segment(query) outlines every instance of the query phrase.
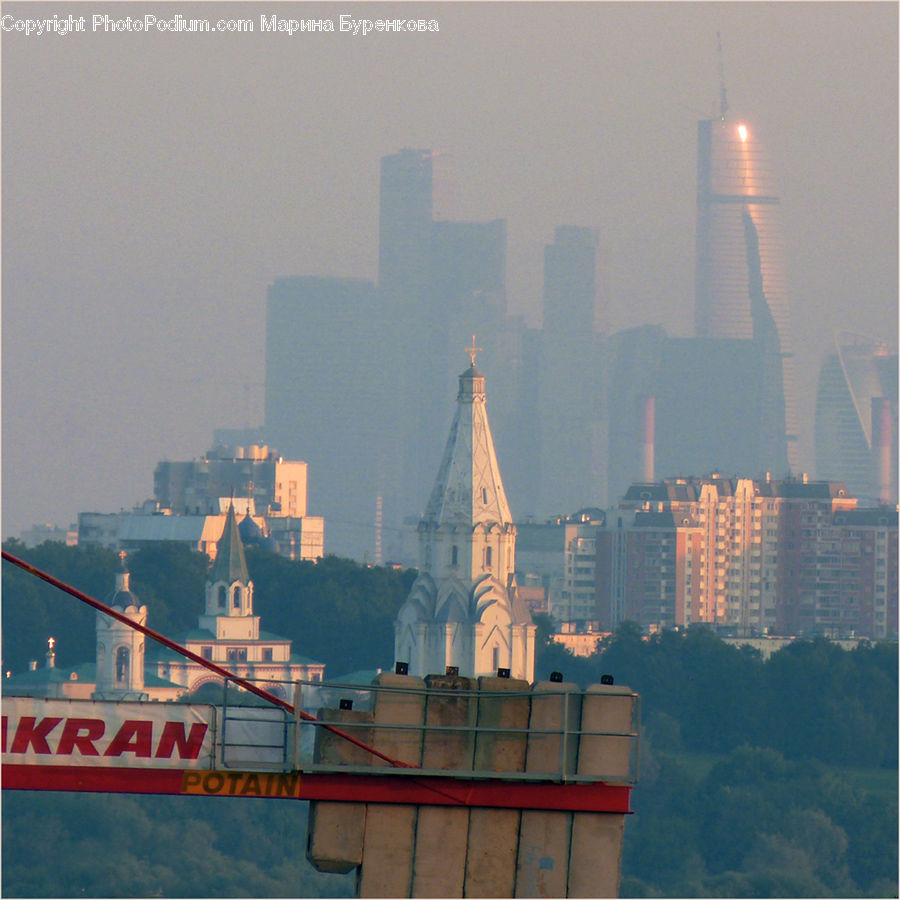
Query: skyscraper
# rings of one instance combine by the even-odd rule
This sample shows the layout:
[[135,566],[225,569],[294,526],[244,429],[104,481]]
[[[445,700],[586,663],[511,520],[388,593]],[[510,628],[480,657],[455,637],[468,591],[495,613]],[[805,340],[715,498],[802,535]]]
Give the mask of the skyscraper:
[[[797,454],[796,413],[789,309],[783,262],[783,240],[779,200],[772,162],[761,143],[745,124],[722,116],[718,119],[698,122],[698,165],[695,326],[699,338],[763,339],[770,350],[780,355],[781,376],[769,379],[761,386],[760,405],[774,416],[784,407],[784,425],[788,462],[792,470],[801,468]],[[774,434],[767,437],[775,447],[781,438]]]
[[597,303],[597,233],[590,228],[563,226],[555,229],[554,243],[545,247],[544,272],[543,326],[539,367],[540,488],[538,514],[545,517],[605,500],[606,471],[603,463],[605,439],[601,387],[601,341]]
[[897,499],[897,355],[889,349],[887,342],[839,331],[835,335],[835,351],[826,356],[820,372],[816,403],[815,436],[816,472],[817,478],[832,479],[840,478],[867,506],[877,501],[895,503]]
[[427,277],[430,231],[433,213],[432,184],[432,154],[430,150],[416,150],[407,148],[381,159],[380,186],[379,243],[378,285],[383,294],[392,301],[406,307],[422,297]]

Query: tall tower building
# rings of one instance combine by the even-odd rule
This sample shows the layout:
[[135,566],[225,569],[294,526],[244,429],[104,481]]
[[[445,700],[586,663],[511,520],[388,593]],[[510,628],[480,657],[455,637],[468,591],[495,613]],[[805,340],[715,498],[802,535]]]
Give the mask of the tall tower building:
[[[763,339],[769,350],[779,353],[782,377],[768,380],[761,388],[760,406],[774,412],[783,404],[788,463],[793,471],[801,468],[797,453],[796,401],[790,319],[783,259],[783,239],[779,200],[772,162],[761,143],[747,125],[725,116],[698,122],[698,164],[695,326],[699,338]],[[779,438],[771,435],[770,442],[774,447]]]
[[601,396],[601,346],[597,302],[597,236],[593,229],[564,225],[555,230],[554,243],[545,247],[544,271],[543,325],[539,366],[540,484],[539,517],[549,516],[590,504],[602,504],[605,499],[606,471],[603,450],[605,438]]
[[474,364],[475,348],[471,347],[472,365],[460,375],[457,407],[438,474],[419,528],[419,573],[395,623],[395,660],[409,663],[410,675],[443,674],[447,665],[458,666],[461,676],[495,675],[498,668],[508,668],[512,677],[533,680],[535,627],[526,604],[517,595],[515,572],[516,530],[505,494],[487,415],[484,377]]
[[[393,331],[373,283],[359,279],[308,277],[279,278],[268,289],[266,335],[265,431],[270,440],[287,458],[307,461],[310,475],[310,504],[319,506],[328,522],[328,551],[359,558],[374,549],[371,524],[378,494],[393,497],[391,489],[401,477],[401,464],[396,460],[403,448],[395,425],[401,409],[395,400],[396,386],[382,348],[393,340]],[[388,498],[384,514],[389,518],[394,513]]]
[[378,282],[380,290],[390,299],[405,306],[422,298],[427,279],[430,232],[433,215],[433,171],[431,150],[405,149],[381,159],[380,186],[379,243],[379,259]]
[[838,331],[835,335],[835,351],[826,356],[820,371],[816,404],[815,434],[816,474],[819,479],[841,479],[865,505],[897,502],[897,439],[898,399],[897,356],[884,341]]

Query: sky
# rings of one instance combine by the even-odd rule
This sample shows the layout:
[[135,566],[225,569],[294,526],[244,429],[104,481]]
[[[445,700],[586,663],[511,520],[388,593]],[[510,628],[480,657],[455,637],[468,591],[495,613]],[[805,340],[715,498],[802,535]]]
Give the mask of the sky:
[[[402,147],[432,148],[450,156],[454,173],[453,216],[465,220],[508,219],[508,307],[540,325],[543,250],[559,224],[595,226],[599,234],[601,308],[606,332],[657,322],[677,336],[690,336],[693,324],[697,120],[713,114],[719,93],[718,32],[729,106],[768,147],[778,173],[800,395],[801,452],[813,472],[812,424],[817,373],[836,328],[897,340],[898,6],[894,3],[325,3],[3,3],[2,70],[2,538],[39,523],[74,524],[79,511],[116,512],[150,498],[156,461],[193,459],[211,447],[214,428],[256,426],[263,420],[265,289],[276,278],[297,274],[377,278],[379,158]],[[93,32],[92,15],[252,19],[255,33]],[[438,22],[437,32],[355,34],[338,31],[341,17],[425,19]],[[330,19],[336,33],[260,33],[260,15]],[[17,19],[86,16],[86,33],[28,35],[13,28]]]

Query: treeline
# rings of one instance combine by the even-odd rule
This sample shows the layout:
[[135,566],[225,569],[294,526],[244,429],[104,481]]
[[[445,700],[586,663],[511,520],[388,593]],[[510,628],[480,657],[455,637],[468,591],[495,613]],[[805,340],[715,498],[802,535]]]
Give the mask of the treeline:
[[764,662],[758,650],[726,644],[707,628],[693,627],[684,632],[665,631],[643,640],[637,624],[625,622],[599,652],[588,658],[576,658],[559,645],[544,642],[537,660],[537,676],[547,678],[552,670],[562,671],[566,679],[585,685],[598,682],[606,672],[641,695],[644,732],[658,750],[726,753],[745,745],[771,748],[790,760],[815,759],[830,765],[898,767],[898,656],[896,643],[862,644],[850,652],[823,638],[789,644]]
[[898,657],[896,644],[861,645],[849,652],[824,639],[795,642],[763,661],[758,651],[726,644],[706,628],[661,633],[644,640],[637,625],[627,622],[590,658],[577,658],[549,640],[547,622],[541,619],[537,677],[547,678],[554,669],[586,687],[608,673],[640,694],[642,711],[642,762],[625,831],[622,897],[886,897],[898,895],[897,767],[898,763]]
[[308,803],[288,800],[170,797],[4,791],[2,825],[3,857],[1,889],[3,897],[193,897],[354,897],[354,875],[318,874],[305,859]]
[[621,897],[897,897],[898,817],[896,773],[853,770],[829,767],[815,760],[791,761],[769,748],[740,747],[710,766],[701,765],[707,759],[691,754],[655,754],[650,743],[643,757],[641,777],[632,795],[633,815],[626,820]]
[[[663,633],[644,641],[637,626],[626,622],[592,658],[577,658],[549,640],[549,622],[539,617],[537,677],[546,679],[553,670],[585,686],[609,673],[642,695],[642,767],[625,832],[622,896],[897,896],[898,645],[863,645],[850,652],[822,639],[796,642],[763,661],[757,651],[727,645],[706,628]],[[317,875],[305,861],[305,804],[197,798],[152,798],[5,792],[3,806],[4,896],[351,896],[353,879]],[[296,652],[325,662],[330,676],[392,663],[394,620],[415,573],[372,568],[330,557],[315,563],[293,562],[253,549],[246,556],[264,629],[292,638]],[[58,665],[74,665],[94,657],[94,611],[7,563],[3,563],[3,668],[18,671],[45,652],[47,635],[57,636]],[[169,635],[196,626],[209,564],[204,556],[170,543],[141,550],[128,557],[133,590],[150,609],[149,625]],[[48,543],[31,550],[9,541],[3,547],[101,600],[111,592],[119,561],[113,552]],[[52,847],[53,866],[46,865],[47,848]]]
[[[262,617],[263,630],[292,639],[294,652],[326,664],[326,677],[339,676],[353,671],[391,665],[393,658],[393,622],[416,573],[361,565],[349,560],[328,556],[318,562],[290,561],[266,551],[247,549],[248,570],[254,585],[254,612]],[[6,561],[2,568],[3,669],[23,672],[32,658],[42,665],[49,635],[57,638],[57,665],[65,668],[95,659],[95,613],[91,608]],[[204,604],[204,589],[209,569],[209,558],[178,543],[160,542],[128,555],[131,589],[149,609],[148,626],[170,637],[196,626]],[[120,560],[113,551],[93,546],[69,547],[50,541],[30,550],[14,539],[3,543],[4,549],[95,598],[104,601],[112,592]]]

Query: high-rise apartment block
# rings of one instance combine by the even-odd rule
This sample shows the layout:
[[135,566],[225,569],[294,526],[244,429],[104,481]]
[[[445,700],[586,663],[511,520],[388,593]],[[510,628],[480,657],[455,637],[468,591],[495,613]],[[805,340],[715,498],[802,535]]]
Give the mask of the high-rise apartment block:
[[704,623],[721,627],[743,636],[768,633],[883,638],[897,635],[897,511],[889,508],[857,509],[857,501],[840,482],[710,477],[699,479],[676,479],[632,486],[597,537],[598,610],[601,627],[612,628],[625,619],[635,620],[648,629]]

